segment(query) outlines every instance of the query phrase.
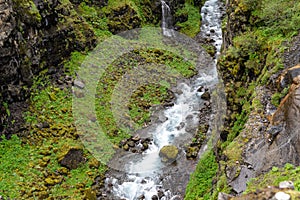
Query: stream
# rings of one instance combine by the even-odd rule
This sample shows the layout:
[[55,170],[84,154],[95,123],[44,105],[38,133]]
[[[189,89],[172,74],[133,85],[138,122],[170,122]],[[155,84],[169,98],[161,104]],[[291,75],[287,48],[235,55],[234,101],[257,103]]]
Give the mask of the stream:
[[[185,155],[184,146],[188,141],[191,141],[198,128],[201,114],[200,110],[208,103],[200,97],[205,91],[198,89],[202,87],[209,88],[215,87],[219,81],[216,66],[216,59],[220,52],[222,41],[221,23],[222,11],[221,9],[222,5],[218,0],[208,0],[202,8],[201,15],[203,20],[200,33],[202,37],[207,37],[211,38],[217,51],[212,69],[209,69],[214,73],[199,73],[197,77],[182,82],[177,85],[174,92],[175,96],[174,105],[166,108],[160,111],[160,117],[164,119],[160,123],[156,123],[147,129],[147,133],[152,139],[147,150],[142,153],[128,158],[126,163],[121,163],[123,166],[123,172],[110,170],[105,181],[106,191],[111,191],[107,195],[106,199],[139,200],[137,199],[156,200],[179,200],[184,198],[185,189],[189,179],[190,174],[194,169],[201,155],[209,146],[203,144],[196,160],[187,160]],[[162,10],[162,31],[164,36],[169,37],[173,37],[175,33],[172,29],[172,20],[171,11],[168,2],[161,0]],[[176,162],[170,163],[166,163],[162,162],[159,154],[160,149],[166,145],[172,145],[178,146],[179,152]],[[219,124],[210,124],[210,131],[214,133],[213,128]],[[211,103],[219,104],[217,100],[212,99]],[[215,115],[220,114],[215,111]],[[221,105],[214,105],[217,107]]]

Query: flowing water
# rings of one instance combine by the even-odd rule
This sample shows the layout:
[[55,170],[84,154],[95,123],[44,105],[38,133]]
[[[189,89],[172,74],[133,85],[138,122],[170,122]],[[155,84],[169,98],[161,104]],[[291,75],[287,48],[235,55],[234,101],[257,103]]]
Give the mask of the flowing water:
[[[149,200],[153,199],[170,200],[183,199],[184,192],[184,188],[181,188],[181,193],[172,191],[171,185],[183,185],[180,187],[185,187],[188,179],[189,174],[193,171],[197,161],[190,161],[186,160],[182,149],[187,140],[191,140],[195,131],[199,125],[199,120],[200,108],[204,106],[204,101],[200,97],[203,92],[199,91],[199,87],[204,86],[208,87],[216,84],[218,81],[216,66],[214,63],[211,70],[215,73],[206,74],[204,73],[199,74],[199,77],[189,81],[180,83],[176,88],[174,105],[163,111],[163,115],[166,120],[158,124],[149,132],[154,141],[150,144],[149,149],[134,158],[132,156],[124,166],[124,172],[120,172],[118,176],[106,178],[106,187],[110,188],[113,194],[113,199],[124,199],[129,200],[144,199]],[[201,33],[206,36],[210,36],[214,40],[214,44],[219,53],[222,44],[221,21],[221,15],[220,4],[218,0],[208,0],[203,7],[201,11],[203,22],[201,29]],[[180,183],[179,179],[172,179],[173,174],[168,171],[167,175],[163,169],[172,168],[174,164],[164,164],[159,156],[159,151],[163,146],[173,144],[180,148],[179,160],[176,164],[183,163],[177,168],[187,168],[185,180]],[[161,0],[162,8],[162,30],[164,35],[168,37],[174,36],[174,31],[170,29],[172,16],[170,8],[165,1]],[[179,172],[176,176],[185,176]],[[176,180],[176,183],[172,183],[172,180]]]
[[163,35],[170,37],[175,35],[174,34],[173,32],[174,32],[172,28],[172,19],[171,10],[169,6],[165,1],[161,0],[162,8],[162,27]]

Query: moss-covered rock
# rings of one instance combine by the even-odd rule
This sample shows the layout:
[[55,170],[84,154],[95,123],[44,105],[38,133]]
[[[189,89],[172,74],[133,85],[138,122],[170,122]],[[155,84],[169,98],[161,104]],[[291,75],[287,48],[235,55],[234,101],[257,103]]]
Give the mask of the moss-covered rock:
[[167,145],[163,147],[162,147],[159,152],[159,156],[160,156],[163,162],[171,162],[175,161],[178,155],[179,151],[177,147],[173,145]]

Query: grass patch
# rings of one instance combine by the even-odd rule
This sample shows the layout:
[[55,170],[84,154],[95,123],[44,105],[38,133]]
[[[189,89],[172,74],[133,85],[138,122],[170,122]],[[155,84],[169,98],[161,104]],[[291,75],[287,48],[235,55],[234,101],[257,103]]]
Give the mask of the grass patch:
[[187,21],[183,22],[178,22],[177,21],[176,26],[180,27],[180,32],[183,33],[192,38],[196,36],[200,31],[201,19],[200,11],[199,8],[194,6],[190,3],[186,2],[183,8],[176,11],[175,16],[187,16]]
[[113,35],[112,34],[108,29],[107,20],[106,16],[104,16],[101,9],[99,8],[87,5],[85,2],[81,2],[77,9],[77,10],[79,14],[85,18],[88,23],[92,26],[95,34],[99,42],[104,40],[109,37]]
[[213,178],[216,174],[218,167],[218,165],[216,161],[216,157],[211,149],[210,151],[206,152],[201,159],[198,164],[195,171],[191,175],[190,180],[187,186],[185,198],[185,200],[202,200],[200,199],[206,200],[210,199],[212,190],[212,182]]
[[266,188],[266,187],[271,185],[278,186],[280,182],[285,181],[293,181],[295,186],[295,191],[300,191],[300,167],[296,167],[291,164],[287,163],[284,167],[280,168],[276,167],[273,167],[269,172],[258,177],[250,180],[248,184],[247,189],[245,192],[246,193],[254,192],[255,191],[259,188]]
[[280,92],[277,92],[272,95],[271,102],[274,106],[278,107],[279,106],[282,99],[288,94],[289,88],[289,87],[285,88]]
[[41,175],[41,172],[34,168],[29,167],[28,165],[35,160],[35,153],[31,147],[27,144],[23,145],[21,140],[15,135],[13,135],[10,140],[6,140],[5,137],[2,137],[2,141],[0,143],[0,160],[1,158],[0,167],[0,195],[5,198],[21,198],[20,191],[24,190],[22,188],[22,184],[27,184],[33,181],[35,177]]

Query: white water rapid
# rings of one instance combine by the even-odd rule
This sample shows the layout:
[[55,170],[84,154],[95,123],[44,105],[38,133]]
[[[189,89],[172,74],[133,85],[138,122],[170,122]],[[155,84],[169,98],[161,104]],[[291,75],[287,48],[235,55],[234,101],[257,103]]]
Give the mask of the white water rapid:
[[217,52],[216,58],[220,53],[220,52],[222,44],[222,34],[221,23],[221,19],[224,13],[223,12],[221,2],[218,0],[207,0],[201,10],[202,21],[201,30],[202,37],[206,38],[210,38],[210,39],[213,43],[213,44],[216,48]]
[[[215,72],[213,75],[206,75],[202,73],[199,77],[189,82],[179,84],[176,89],[175,95],[176,99],[173,106],[166,109],[163,113],[165,117],[166,121],[157,125],[157,127],[151,131],[153,141],[148,150],[142,153],[141,157],[134,159],[129,159],[127,164],[125,164],[122,179],[115,178],[111,177],[106,179],[106,187],[109,187],[112,192],[114,197],[111,199],[134,200],[144,199],[147,200],[179,200],[184,198],[182,194],[172,193],[169,188],[164,187],[162,173],[162,169],[167,166],[161,162],[159,155],[159,150],[165,145],[173,144],[182,149],[184,145],[184,140],[180,143],[177,138],[191,139],[193,136],[190,130],[196,130],[199,125],[199,120],[200,108],[205,103],[200,97],[203,92],[199,91],[199,87],[213,85],[218,82],[216,65],[213,65],[215,69],[210,69]],[[214,40],[214,44],[217,49],[217,56],[220,51],[222,42],[221,21],[221,15],[220,4],[218,0],[207,0],[201,11],[203,23],[201,30],[201,34],[210,37]],[[163,34],[168,37],[172,37],[174,33],[170,28],[171,14],[170,8],[165,1],[161,0],[162,8],[162,26]]]

